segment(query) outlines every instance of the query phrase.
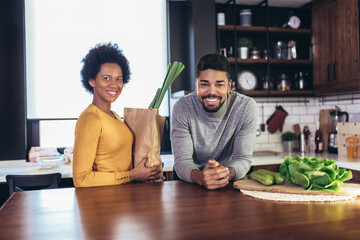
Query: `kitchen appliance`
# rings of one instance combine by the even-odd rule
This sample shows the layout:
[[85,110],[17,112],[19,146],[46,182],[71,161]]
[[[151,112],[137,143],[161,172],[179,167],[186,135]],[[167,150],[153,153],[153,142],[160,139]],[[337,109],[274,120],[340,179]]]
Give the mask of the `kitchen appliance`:
[[336,110],[330,112],[330,129],[328,145],[328,152],[337,154],[338,152],[338,142],[337,138],[338,128],[338,123],[343,122],[348,122],[349,118],[349,114],[346,112],[345,111],[343,112]]

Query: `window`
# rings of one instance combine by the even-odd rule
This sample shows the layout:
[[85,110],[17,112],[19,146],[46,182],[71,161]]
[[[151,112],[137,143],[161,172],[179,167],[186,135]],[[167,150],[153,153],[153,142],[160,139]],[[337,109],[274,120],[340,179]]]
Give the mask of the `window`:
[[[112,110],[123,116],[123,107],[147,108],[155,94],[157,88],[161,87],[167,68],[167,33],[166,0],[75,0],[25,0],[26,72],[27,102],[27,119],[34,119],[51,119],[50,123],[39,124],[41,138],[47,141],[39,144],[48,146],[48,143],[73,145],[73,139],[56,141],[56,136],[49,136],[55,128],[60,132],[74,132],[73,124],[56,123],[53,119],[70,119],[77,118],[80,114],[92,101],[92,95],[88,94],[82,86],[80,80],[81,60],[96,43],[116,42],[129,60],[132,74],[131,80],[125,87],[121,95],[112,106]],[[161,116],[169,116],[168,95],[163,100],[160,110]]]

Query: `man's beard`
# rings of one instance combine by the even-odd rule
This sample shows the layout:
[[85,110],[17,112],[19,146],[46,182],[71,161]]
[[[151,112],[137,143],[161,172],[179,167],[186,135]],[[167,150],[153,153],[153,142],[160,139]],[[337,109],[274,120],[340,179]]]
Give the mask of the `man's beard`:
[[[202,100],[202,103],[203,107],[206,112],[217,112],[221,107],[224,103],[226,101],[222,102],[221,103],[222,98],[217,96],[212,95],[209,95],[202,97],[203,102]],[[217,107],[211,108],[207,107],[205,104],[206,98],[214,98],[214,97],[219,99],[220,101],[219,105]]]

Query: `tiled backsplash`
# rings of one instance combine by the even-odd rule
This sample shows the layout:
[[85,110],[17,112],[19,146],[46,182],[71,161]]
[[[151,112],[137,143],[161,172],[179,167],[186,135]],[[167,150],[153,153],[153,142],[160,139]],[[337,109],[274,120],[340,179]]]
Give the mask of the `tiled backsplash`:
[[[282,151],[283,149],[281,138],[281,134],[287,131],[294,131],[293,125],[297,123],[301,126],[301,132],[306,124],[309,128],[311,133],[310,137],[311,149],[309,150],[314,150],[314,136],[316,128],[316,123],[319,119],[319,114],[321,109],[332,109],[336,106],[340,107],[342,111],[348,111],[350,122],[360,122],[360,93],[358,94],[352,94],[335,96],[321,97],[290,97],[253,98],[258,102],[259,112],[258,124],[259,128],[262,121],[262,105],[264,108],[264,123],[268,119],[275,110],[277,105],[281,105],[289,114],[286,118],[284,124],[283,130],[281,133],[278,129],[274,134],[270,134],[267,130],[267,124],[264,132],[261,132],[260,136],[256,138],[256,142],[255,151]],[[171,110],[170,111],[172,116],[172,107],[179,98],[171,98],[170,101]]]
[[360,122],[360,94],[350,94],[345,95],[322,97],[303,97],[289,98],[285,97],[273,98],[253,98],[258,102],[259,112],[259,117],[258,119],[259,129],[262,122],[262,105],[264,108],[264,122],[274,113],[276,106],[281,105],[289,114],[285,120],[282,132],[278,130],[273,134],[269,133],[265,128],[265,132],[261,132],[260,136],[256,138],[257,142],[256,143],[255,151],[266,151],[275,150],[282,151],[282,147],[281,134],[287,131],[291,131],[294,132],[293,125],[298,123],[301,126],[301,132],[306,124],[309,128],[311,133],[310,138],[311,150],[314,150],[314,138],[316,127],[316,123],[319,119],[320,110],[325,109],[332,109],[336,106],[340,107],[342,111],[347,111],[349,114],[349,122]]

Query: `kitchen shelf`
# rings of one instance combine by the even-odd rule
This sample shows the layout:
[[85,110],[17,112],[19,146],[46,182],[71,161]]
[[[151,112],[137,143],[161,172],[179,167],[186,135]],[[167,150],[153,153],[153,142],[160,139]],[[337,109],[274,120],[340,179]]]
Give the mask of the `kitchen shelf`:
[[[241,93],[255,97],[272,97],[313,96],[313,79],[312,75],[313,69],[312,51],[311,40],[312,36],[311,21],[311,9],[307,8],[300,8],[292,9],[281,7],[269,7],[268,0],[264,0],[261,4],[248,5],[236,4],[239,1],[230,0],[225,4],[217,3],[217,13],[224,12],[226,17],[226,25],[217,25],[217,48],[218,52],[224,53],[224,49],[231,68],[231,75],[233,79],[237,79],[240,72],[245,71],[249,71],[253,73],[258,80],[257,89],[250,91],[242,91],[237,80],[234,87]],[[247,56],[252,55],[251,50],[258,49],[260,58],[256,59],[247,58],[243,59],[239,57],[239,40],[242,38],[248,38],[252,43],[253,49],[250,48]],[[264,81],[272,81],[275,90],[277,88],[277,83],[284,73],[291,84],[293,90],[286,91],[268,90],[264,89]],[[284,20],[288,15],[290,11],[301,18],[301,28],[296,29],[290,28],[283,28],[282,24]],[[242,9],[250,8],[252,12],[252,26],[242,26],[237,12]],[[290,50],[287,43],[294,40],[296,48],[296,59],[293,59],[287,51]],[[301,71],[305,81],[304,85],[307,90],[297,90],[299,85],[298,80]],[[276,58],[276,52],[279,41],[281,45],[281,59]]]
[[[284,59],[270,59],[269,63],[272,64],[305,64],[312,65],[312,60],[304,59],[294,59],[290,60]],[[243,59],[237,58],[237,63],[244,64],[267,64],[268,60],[266,59]],[[234,57],[231,57],[227,60],[231,63],[235,63],[236,61]]]
[[[267,30],[268,29],[264,26],[243,26],[225,25],[219,25],[217,26],[219,30],[232,31],[234,30],[246,32],[266,32]],[[293,33],[300,34],[310,34],[312,33],[311,29],[297,29],[285,28],[273,27],[269,27],[269,33],[288,33],[295,34]]]
[[[282,91],[272,90],[271,92],[270,90],[270,95],[273,96],[313,96],[313,90],[294,90]],[[260,97],[261,96],[268,96],[268,91],[266,90],[256,90],[252,91],[245,91],[241,92],[241,93],[246,95],[255,97],[256,96]]]

